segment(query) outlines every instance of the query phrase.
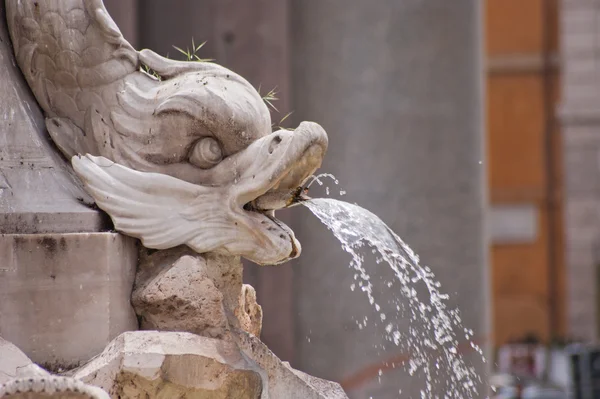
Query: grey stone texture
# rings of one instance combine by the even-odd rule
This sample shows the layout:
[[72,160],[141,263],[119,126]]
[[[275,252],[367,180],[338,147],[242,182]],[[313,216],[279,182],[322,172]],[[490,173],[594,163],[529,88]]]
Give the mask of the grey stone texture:
[[53,376],[32,362],[25,354],[12,344],[0,338],[0,398],[5,399],[65,399],[69,398],[76,399],[109,399],[108,394],[99,388],[87,385],[82,382],[69,377],[63,377]]
[[567,281],[568,333],[572,338],[593,342],[598,336],[598,267],[600,263],[600,92],[598,84],[600,77],[600,44],[597,39],[600,32],[600,2],[593,0],[561,0],[560,45],[562,55],[561,82],[562,101],[559,107],[563,140],[564,161],[564,189],[565,211],[564,216]]
[[17,346],[35,362],[53,370],[66,369],[80,364],[100,352],[111,340],[122,332],[137,329],[138,323],[130,301],[138,254],[135,240],[116,233],[67,233],[63,234],[0,234],[0,252],[2,259],[0,266],[0,335]]
[[[298,118],[317,120],[327,129],[330,139],[330,149],[321,170],[333,173],[339,180],[339,187],[325,181],[334,197],[340,188],[348,193],[342,200],[356,203],[378,215],[421,256],[422,263],[430,266],[442,284],[442,291],[450,294],[450,307],[459,307],[464,326],[472,329],[480,343],[488,336],[489,289],[487,252],[488,244],[484,230],[486,161],[484,150],[481,26],[480,2],[435,0],[423,1],[295,0],[292,5],[294,107]],[[305,210],[293,224],[304,249],[303,256],[293,262],[295,275],[297,358],[293,366],[325,379],[344,382],[349,397],[398,397],[417,397],[424,386],[418,377],[410,377],[400,364],[405,355],[392,345],[384,350],[383,324],[373,328],[377,318],[364,295],[350,290],[354,272],[347,267],[350,260],[330,232]],[[368,257],[367,269],[376,285],[380,277],[387,278],[385,266]],[[383,304],[400,297],[397,291],[383,288],[375,293]],[[466,351],[466,359],[484,374],[487,367],[473,351]],[[351,377],[367,370],[374,370],[373,374],[359,383]],[[370,327],[360,330],[356,324],[367,315]],[[395,369],[390,366],[394,358],[399,359]],[[378,368],[384,369],[379,383]]]
[[129,302],[137,258],[135,240],[111,233],[97,233],[110,227],[110,221],[103,213],[89,206],[93,201],[84,191],[69,165],[56,150],[45,129],[42,113],[17,65],[6,26],[5,5],[3,0],[0,4],[0,90],[2,94],[0,110],[0,335],[16,344],[36,362],[48,367],[63,368],[85,361],[98,352],[114,337],[124,331],[137,328],[137,321]]
[[48,373],[40,367],[32,362],[23,352],[14,345],[0,337],[0,359],[3,359],[0,363],[0,385],[4,384],[12,380],[20,378],[39,377],[48,376]]
[[97,231],[107,226],[107,220],[96,210],[90,208],[84,204],[94,202],[84,191],[65,161],[55,150],[45,129],[43,116],[18,67],[12,51],[11,43],[5,22],[4,1],[0,5],[0,91],[2,95],[0,113],[0,233],[36,233]]

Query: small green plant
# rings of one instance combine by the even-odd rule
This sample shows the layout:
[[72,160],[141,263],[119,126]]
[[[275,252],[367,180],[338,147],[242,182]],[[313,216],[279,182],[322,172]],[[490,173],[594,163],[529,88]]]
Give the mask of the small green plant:
[[273,101],[277,101],[278,99],[277,94],[276,87],[269,91],[267,94],[263,95],[261,93],[261,86],[259,86],[258,91],[262,98],[264,102],[274,110],[279,113],[279,110],[273,105]]
[[[281,112],[274,106],[273,102],[279,100],[277,94],[276,87],[264,95],[261,94],[261,86],[259,86],[258,91],[261,96],[262,100],[276,112]],[[293,130],[295,129],[286,128],[282,126],[284,121],[291,115],[292,115],[293,111],[290,111],[280,119],[279,123],[272,125],[272,129],[280,129]]]
[[[177,51],[185,56],[185,61],[194,62],[211,62],[215,59],[203,59],[197,54],[206,43],[206,41],[196,45],[194,38],[191,39],[191,48],[187,46],[185,50],[177,46],[173,46]],[[261,86],[259,86],[258,91],[263,101],[271,108],[278,113],[279,111],[273,103],[278,100],[276,88],[274,88],[264,95],[261,94]],[[273,124],[272,128],[284,129],[281,125],[293,113],[290,112],[284,116],[283,116],[277,125]],[[161,77],[154,71],[144,65],[143,67],[145,72],[161,80]]]
[[157,80],[161,81],[162,79],[162,77],[155,71],[150,68],[146,65],[142,64],[140,67],[140,71],[143,72],[147,73],[147,74],[156,78]]
[[181,47],[173,46],[174,48],[186,57],[186,61],[201,62],[211,62],[215,59],[204,59],[200,58],[197,54],[200,49],[207,43],[205,41],[196,46],[194,39],[192,37],[191,50],[188,46],[184,51]]
[[282,126],[284,121],[291,115],[293,114],[293,111],[291,111],[286,114],[286,115],[282,117],[278,124],[274,124],[273,127],[279,130],[284,129],[289,130],[293,130],[295,129],[289,128],[287,128]]

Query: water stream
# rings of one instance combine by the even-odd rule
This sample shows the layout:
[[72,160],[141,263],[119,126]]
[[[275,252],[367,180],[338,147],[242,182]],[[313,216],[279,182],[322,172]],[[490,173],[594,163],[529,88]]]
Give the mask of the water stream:
[[[429,267],[421,266],[418,255],[378,217],[364,208],[339,200],[328,198],[321,198],[303,202],[335,236],[352,258],[350,265],[356,272],[351,290],[359,289],[364,292],[377,315],[377,323],[381,325],[384,338],[411,356],[406,365],[410,376],[420,374],[426,383],[421,392],[421,398],[448,398],[465,399],[479,397],[477,389],[482,380],[473,367],[467,364],[458,350],[460,333],[483,358],[482,350],[472,341],[473,331],[463,327],[458,310],[449,308],[447,304],[448,296],[440,291],[440,285]],[[373,289],[372,278],[364,263],[364,250],[369,248],[379,257],[377,263],[387,263],[392,270],[395,281],[390,281],[386,284],[401,294],[403,300],[394,301],[391,307],[386,304],[378,303]],[[402,331],[399,322],[411,318],[407,333]],[[439,397],[440,389],[446,393]],[[425,298],[418,292],[426,292]],[[364,326],[368,323],[365,317]]]

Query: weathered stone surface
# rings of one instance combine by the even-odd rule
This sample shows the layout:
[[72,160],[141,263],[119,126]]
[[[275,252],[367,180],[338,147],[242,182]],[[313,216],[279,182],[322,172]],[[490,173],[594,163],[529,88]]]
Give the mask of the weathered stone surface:
[[211,254],[199,255],[184,247],[180,247],[172,250],[160,251],[147,256],[142,255],[132,300],[136,313],[141,317],[141,329],[190,332],[209,337],[222,338],[231,326],[238,327],[259,337],[262,318],[261,308],[256,302],[256,295],[253,288],[242,284],[242,266],[238,258]]
[[228,322],[223,303],[223,295],[215,286],[213,282],[206,273],[206,263],[195,257],[187,255],[177,259],[173,265],[152,278],[133,292],[132,301],[137,314],[141,317],[141,328],[147,330],[155,329],[165,331],[184,331],[215,338],[222,337],[228,328]]
[[54,148],[44,126],[43,116],[18,67],[11,47],[4,10],[4,1],[0,1],[0,92],[2,96],[0,103],[0,179],[0,233],[54,233],[89,231],[97,231],[108,224],[102,213],[87,206],[81,202],[94,202],[84,191],[66,162]]
[[124,333],[112,342],[105,351],[81,368],[70,373],[73,377],[106,390],[114,398],[122,397],[133,398],[189,398],[242,399],[249,398],[272,399],[348,399],[338,384],[312,377],[291,368],[288,364],[281,361],[256,337],[238,330],[224,340],[198,336],[190,333],[146,331]]
[[240,324],[241,329],[257,337],[260,337],[261,333],[263,312],[261,307],[257,302],[255,289],[251,285],[243,284],[242,289],[242,294],[240,297],[239,307],[235,308],[235,315]]
[[113,398],[121,397],[132,398],[181,398],[198,399],[261,398],[263,387],[260,369],[241,354],[234,342],[202,337],[188,333],[145,331],[123,333],[109,345],[104,352],[89,363],[73,373],[73,377],[102,388],[110,393]]
[[339,384],[313,377],[290,367],[289,363],[283,362],[263,343],[256,337],[241,331],[235,331],[232,337],[246,356],[254,361],[266,373],[268,398],[277,399],[281,398],[290,399],[347,399],[347,396]]
[[[262,310],[256,302],[256,293],[251,286],[242,284],[241,265],[238,258],[207,254],[203,256],[191,254],[189,249],[178,248],[173,250],[156,252],[148,256],[142,255],[132,302],[142,321],[140,326],[145,329],[153,328],[170,331],[184,331],[224,339],[220,345],[233,346],[241,357],[237,344],[256,368],[262,372],[265,392],[261,398],[313,398],[317,399],[334,398],[347,398],[339,385],[312,377],[292,369],[275,356],[259,339],[262,314]],[[140,382],[133,372],[122,372],[112,392],[118,389],[134,398],[139,392],[163,394],[164,382],[156,380]],[[192,338],[188,335],[162,335],[154,331],[147,339],[168,339],[173,348],[184,351],[190,340],[204,342],[200,337]],[[169,395],[195,395],[193,390],[186,390],[180,386],[172,387],[169,382]],[[205,338],[210,345],[220,342]],[[83,369],[87,369],[99,366],[90,364]],[[107,389],[107,383],[103,382],[101,386]],[[134,335],[125,335],[125,340]]]
[[17,378],[36,377],[46,377],[50,375],[47,372],[35,364],[17,347],[4,339],[0,338],[0,384],[3,384]]
[[109,399],[108,395],[99,388],[87,385],[80,381],[67,377],[59,377],[53,376],[35,364],[20,350],[14,345],[0,338],[0,399],[11,399],[74,398]]
[[75,233],[71,234],[10,234],[0,235],[0,324],[0,335],[15,344],[35,362],[53,370],[65,369],[80,364],[103,350],[111,340],[122,332],[138,328],[137,318],[130,304],[130,299],[138,256],[136,240],[114,233]]

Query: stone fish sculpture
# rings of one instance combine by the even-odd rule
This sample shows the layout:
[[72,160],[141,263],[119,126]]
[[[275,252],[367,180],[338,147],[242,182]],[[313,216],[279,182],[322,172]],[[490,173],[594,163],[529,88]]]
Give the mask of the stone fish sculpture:
[[[263,316],[253,288],[243,283],[240,255],[259,264],[277,264],[299,256],[301,247],[290,228],[274,217],[274,210],[296,204],[303,199],[303,183],[320,166],[328,144],[326,132],[316,123],[302,122],[297,129],[272,131],[269,111],[258,92],[242,77],[217,64],[206,62],[183,62],[167,59],[149,50],[136,51],[124,38],[100,0],[5,0],[7,22],[17,62],[45,115],[46,127],[53,141],[68,160],[95,203],[110,216],[117,231],[140,239],[144,247],[138,252],[136,281],[122,290],[127,294],[106,307],[109,318],[112,306],[134,307],[134,323],[116,332],[102,352],[78,360],[79,367],[67,367],[60,378],[51,376],[12,346],[0,345],[0,398],[75,397],[112,397],[303,398],[347,398],[340,385],[303,374],[279,359],[259,340]],[[52,345],[52,337],[44,337],[47,348]]]
[[[242,77],[215,63],[174,61],[148,50],[136,51],[124,38],[100,0],[6,0],[7,20],[18,64],[45,114],[47,128],[54,143],[71,162],[75,171],[98,206],[108,213],[118,231],[140,239],[146,248],[165,249],[185,244],[198,253],[214,252],[229,255],[239,255],[260,264],[277,264],[299,256],[301,248],[291,229],[274,217],[273,210],[289,205],[300,186],[321,164],[328,142],[326,132],[316,123],[302,122],[297,129],[272,132],[269,111],[256,90]],[[143,71],[142,66],[154,71],[159,78]]]

